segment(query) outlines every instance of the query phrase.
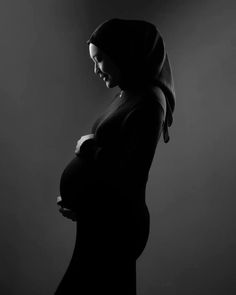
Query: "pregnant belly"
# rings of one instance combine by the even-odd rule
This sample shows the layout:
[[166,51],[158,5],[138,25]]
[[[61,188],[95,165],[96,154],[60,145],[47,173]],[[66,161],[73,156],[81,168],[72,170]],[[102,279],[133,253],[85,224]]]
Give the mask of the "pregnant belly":
[[62,200],[61,206],[72,209],[78,208],[79,203],[82,207],[82,203],[86,201],[86,196],[92,187],[93,173],[92,164],[89,160],[79,156],[74,157],[65,168],[61,176],[60,181],[60,193]]

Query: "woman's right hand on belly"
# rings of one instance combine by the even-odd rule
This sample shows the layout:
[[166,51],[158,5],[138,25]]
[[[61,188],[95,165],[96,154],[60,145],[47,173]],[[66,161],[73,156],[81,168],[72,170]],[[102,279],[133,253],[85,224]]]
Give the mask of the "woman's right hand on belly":
[[65,217],[71,219],[73,221],[77,221],[77,215],[73,210],[66,208],[61,205],[62,200],[61,196],[58,196],[57,199],[57,204],[59,208],[60,213]]
[[88,140],[89,139],[94,138],[94,134],[88,134],[83,136],[77,141],[76,150],[75,148],[75,153],[78,154],[80,150],[80,148],[84,141]]

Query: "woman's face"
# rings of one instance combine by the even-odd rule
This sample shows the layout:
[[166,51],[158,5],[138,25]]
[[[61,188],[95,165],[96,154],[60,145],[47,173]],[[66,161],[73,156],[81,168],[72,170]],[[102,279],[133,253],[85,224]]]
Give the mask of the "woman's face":
[[105,82],[107,87],[110,88],[114,88],[112,87],[118,86],[120,80],[121,74],[119,68],[113,63],[112,59],[96,46],[90,42],[89,47],[89,53],[91,58],[94,62],[94,73],[98,75]]

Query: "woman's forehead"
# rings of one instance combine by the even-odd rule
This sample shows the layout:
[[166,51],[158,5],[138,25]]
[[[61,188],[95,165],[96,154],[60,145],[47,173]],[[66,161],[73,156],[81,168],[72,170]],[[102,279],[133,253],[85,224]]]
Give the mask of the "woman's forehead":
[[89,51],[91,58],[97,55],[102,54],[102,50],[100,49],[96,46],[94,44],[90,43],[89,46]]

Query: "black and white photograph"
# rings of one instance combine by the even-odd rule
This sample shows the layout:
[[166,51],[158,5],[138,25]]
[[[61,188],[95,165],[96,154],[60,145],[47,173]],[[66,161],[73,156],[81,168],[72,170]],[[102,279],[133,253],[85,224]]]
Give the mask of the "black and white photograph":
[[7,295],[212,295],[236,295],[236,97],[234,87],[236,83],[236,2],[232,0],[181,0],[109,0],[1,0],[0,5],[0,131],[1,170],[0,175],[1,212],[0,265],[0,295]]

